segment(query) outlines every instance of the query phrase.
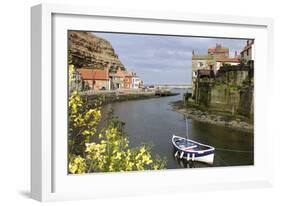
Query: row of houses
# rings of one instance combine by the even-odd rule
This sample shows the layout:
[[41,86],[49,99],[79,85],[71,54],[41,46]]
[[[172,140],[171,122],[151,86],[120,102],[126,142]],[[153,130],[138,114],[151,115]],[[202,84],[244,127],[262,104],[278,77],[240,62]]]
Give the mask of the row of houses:
[[247,40],[245,47],[242,50],[238,55],[237,51],[236,50],[234,57],[230,57],[229,52],[229,48],[223,47],[223,45],[222,44],[218,44],[217,43],[215,47],[208,48],[208,53],[204,55],[201,55],[195,54],[195,51],[192,52],[192,82],[193,94],[194,92],[195,86],[197,78],[202,73],[215,76],[223,65],[229,65],[233,66],[238,65],[242,62],[248,64],[246,63],[253,62],[254,60],[254,40]]
[[136,73],[123,70],[120,68],[114,73],[110,73],[108,68],[104,69],[94,69],[84,68],[80,68],[75,71],[74,78],[74,84],[69,86],[73,88],[80,91],[91,90],[106,90],[129,89],[136,89],[141,88],[141,87],[143,83],[140,78],[136,75]]

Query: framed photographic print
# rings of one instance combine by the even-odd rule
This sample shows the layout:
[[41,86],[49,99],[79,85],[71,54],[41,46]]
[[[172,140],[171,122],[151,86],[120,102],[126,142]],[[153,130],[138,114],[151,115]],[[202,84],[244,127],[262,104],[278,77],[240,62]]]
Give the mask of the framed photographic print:
[[217,16],[177,13],[165,13],[141,11],[131,11],[47,4],[32,7],[32,36],[32,115],[31,192],[33,198],[42,201],[89,198],[184,191],[196,191],[216,189],[270,186],[272,177],[272,138],[266,112],[270,105],[264,98],[271,87],[270,77],[272,73],[272,20],[265,18]]

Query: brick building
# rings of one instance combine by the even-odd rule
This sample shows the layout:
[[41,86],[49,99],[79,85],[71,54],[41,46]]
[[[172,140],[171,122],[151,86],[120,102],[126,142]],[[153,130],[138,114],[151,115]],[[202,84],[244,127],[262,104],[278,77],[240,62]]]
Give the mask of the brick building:
[[110,90],[110,82],[108,69],[103,70],[99,69],[89,69],[79,68],[81,69],[77,69],[77,70],[80,75],[82,80],[83,90]]

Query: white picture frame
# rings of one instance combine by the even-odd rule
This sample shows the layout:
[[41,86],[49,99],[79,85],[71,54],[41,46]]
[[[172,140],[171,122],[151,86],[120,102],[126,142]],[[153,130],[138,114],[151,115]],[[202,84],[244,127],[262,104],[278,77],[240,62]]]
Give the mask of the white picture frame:
[[[32,79],[31,88],[31,126],[31,196],[38,201],[47,201],[105,197],[141,194],[171,193],[220,189],[254,187],[267,187],[272,185],[273,173],[273,137],[271,132],[266,109],[273,103],[265,100],[264,95],[270,95],[268,91],[273,87],[269,77],[273,74],[273,20],[266,18],[211,15],[168,12],[163,13],[157,12],[127,10],[51,4],[42,4],[31,8],[31,47],[32,51],[31,70]],[[65,135],[67,95],[66,84],[67,78],[66,74],[67,54],[67,36],[65,32],[70,29],[85,30],[93,30],[144,33],[171,34],[166,28],[173,28],[173,34],[180,34],[197,36],[228,37],[244,37],[256,39],[255,64],[255,150],[254,166],[229,167],[183,170],[172,170],[82,175],[66,175],[67,161],[66,146],[67,135],[63,138],[57,138],[59,134]],[[181,181],[176,180],[181,175]],[[218,36],[218,29],[222,32]]]

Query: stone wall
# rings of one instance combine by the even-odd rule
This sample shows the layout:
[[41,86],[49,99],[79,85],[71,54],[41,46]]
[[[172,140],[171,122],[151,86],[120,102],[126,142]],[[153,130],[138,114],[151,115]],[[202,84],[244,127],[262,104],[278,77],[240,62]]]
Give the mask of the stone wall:
[[159,96],[157,96],[156,97],[155,92],[143,92],[127,93],[109,92],[105,92],[107,93],[87,94],[82,95],[82,97],[88,100],[89,105],[95,105],[96,102],[102,101],[103,104],[107,104],[107,103],[123,101],[134,100],[144,99],[151,98],[159,98]]
[[254,87],[253,85],[249,85],[251,86],[245,88],[240,91],[240,100],[238,108],[238,113],[243,115],[249,117],[253,118],[254,110]]
[[229,112],[233,114],[238,114],[252,118],[253,114],[253,104],[254,100],[253,96],[254,92],[253,78],[250,74],[254,73],[248,69],[243,68],[245,69],[241,69],[222,73],[214,78],[209,77],[205,77],[197,80],[195,92],[195,103],[200,106],[206,108],[210,110],[218,111]]

